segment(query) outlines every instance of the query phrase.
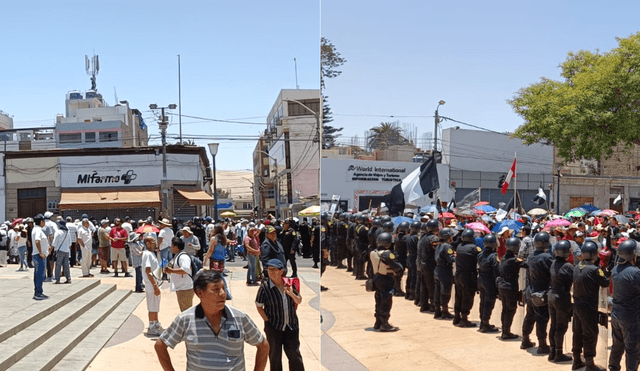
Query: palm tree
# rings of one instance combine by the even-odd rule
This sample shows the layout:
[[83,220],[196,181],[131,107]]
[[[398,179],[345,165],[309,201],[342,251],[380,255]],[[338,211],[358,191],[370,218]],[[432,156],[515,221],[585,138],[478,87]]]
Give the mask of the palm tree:
[[381,122],[378,127],[371,128],[367,136],[367,148],[371,150],[383,150],[393,145],[404,145],[411,144],[409,140],[402,135],[404,130],[399,127],[397,122],[390,123],[388,122]]

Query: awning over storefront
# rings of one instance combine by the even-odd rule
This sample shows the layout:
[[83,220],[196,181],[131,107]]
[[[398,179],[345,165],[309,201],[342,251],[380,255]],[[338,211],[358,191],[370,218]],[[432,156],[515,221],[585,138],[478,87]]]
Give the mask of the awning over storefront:
[[119,191],[111,191],[72,192],[68,191],[63,191],[61,195],[61,199],[58,205],[60,210],[70,210],[81,209],[85,210],[98,209],[112,209],[135,208],[157,208],[161,207],[161,200],[159,191],[131,191],[127,190]]
[[213,197],[205,192],[199,189],[176,189],[177,192],[185,198],[187,199],[190,205],[199,206],[213,206]]

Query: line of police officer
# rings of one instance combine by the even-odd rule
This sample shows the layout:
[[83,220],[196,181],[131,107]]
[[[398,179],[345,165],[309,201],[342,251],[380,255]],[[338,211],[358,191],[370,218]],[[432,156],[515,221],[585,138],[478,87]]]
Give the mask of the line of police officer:
[[[640,269],[635,266],[637,243],[632,240],[624,241],[617,249],[618,264],[599,269],[598,243],[589,240],[581,246],[581,260],[574,265],[568,261],[572,253],[570,241],[560,241],[551,248],[549,234],[541,231],[534,236],[534,250],[525,262],[518,255],[522,242],[516,236],[505,240],[506,254],[499,260],[496,251],[498,242],[495,235],[489,234],[482,239],[484,249],[480,248],[474,231],[469,229],[440,228],[438,221],[401,223],[396,227],[389,216],[371,220],[365,215],[342,213],[335,215],[334,219],[322,218],[325,224],[332,265],[352,271],[357,280],[370,279],[376,300],[374,329],[385,332],[399,330],[389,324],[392,296],[403,296],[420,307],[420,312],[433,312],[436,319],[452,319],[456,327],[477,327],[468,318],[477,291],[480,295],[480,333],[494,333],[500,330],[489,322],[497,297],[502,301],[501,325],[501,340],[518,339],[511,331],[519,300],[526,307],[523,321],[521,350],[536,346],[529,338],[535,325],[539,344],[536,354],[549,354],[548,359],[555,363],[573,361],[572,369],[602,370],[595,364],[598,324],[608,325],[608,315],[598,311],[598,300],[603,288],[608,288],[612,279],[614,291],[611,318],[613,341],[609,361],[609,370],[620,370],[621,355],[626,352],[626,370],[637,370],[640,359]],[[573,315],[573,357],[563,354],[563,340]],[[453,315],[448,310],[454,284],[456,288]],[[520,288],[520,268],[525,268],[524,287]],[[407,272],[405,292],[400,287],[405,268]],[[551,324],[547,335],[548,320]],[[342,265],[345,258],[348,266]]]

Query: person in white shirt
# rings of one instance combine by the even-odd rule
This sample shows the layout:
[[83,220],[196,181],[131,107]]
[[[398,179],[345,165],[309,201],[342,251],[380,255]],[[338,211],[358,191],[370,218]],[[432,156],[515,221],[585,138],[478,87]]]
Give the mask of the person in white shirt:
[[43,293],[42,285],[45,278],[45,274],[47,258],[50,252],[50,246],[48,238],[44,232],[43,229],[46,223],[42,214],[39,214],[34,217],[34,227],[32,231],[32,240],[34,243],[32,250],[32,258],[34,266],[34,300],[44,300],[49,298],[45,295]]
[[[171,258],[171,251],[170,247],[171,245],[171,241],[174,236],[173,230],[171,228],[171,222],[165,218],[158,221],[161,228],[162,228],[158,234],[157,243],[159,251],[158,256],[158,261],[161,262],[166,259],[167,263]],[[163,273],[163,279],[167,279],[166,277],[166,273]]]
[[71,268],[77,264],[77,249],[78,251],[77,244],[77,224],[73,223],[73,219],[71,217],[67,217],[65,226],[69,230],[69,234],[72,242],[71,241],[69,261]]
[[142,258],[142,268],[144,272],[143,278],[145,283],[148,312],[149,325],[147,334],[151,336],[159,336],[164,330],[158,320],[158,315],[160,303],[161,293],[157,280],[153,273],[155,271],[159,268],[158,261],[156,257],[156,239],[152,236],[145,236],[144,240],[147,250],[143,251]]
[[[42,231],[47,235],[50,246],[52,244],[55,233],[58,229],[58,227],[55,221],[53,221],[54,215],[52,212],[48,211],[44,214],[45,221],[45,225]],[[53,279],[53,270],[55,262],[54,258],[54,254],[50,254],[47,259],[48,262],[46,272],[46,278],[44,282],[51,282]]]
[[127,231],[127,235],[130,235],[133,231],[133,227],[131,223],[130,222],[131,220],[129,216],[124,217],[124,221],[121,226],[121,228],[125,229]]
[[16,229],[19,227],[17,223],[13,228],[9,228],[7,232],[7,248],[9,253],[10,261],[13,261],[14,258],[18,256],[17,247],[15,238],[17,234],[17,233]]
[[171,242],[171,249],[174,256],[172,264],[164,269],[165,273],[170,274],[171,290],[172,292],[176,292],[178,303],[182,313],[193,305],[194,290],[193,289],[193,275],[197,272],[192,272],[191,265],[191,257],[184,251],[184,241],[178,237],[174,237]]
[[70,269],[69,264],[69,258],[71,243],[73,241],[69,230],[66,226],[65,222],[61,220],[58,224],[58,230],[55,232],[53,242],[53,247],[56,256],[54,277],[55,279],[54,284],[60,284],[60,278],[61,268],[63,268],[66,279],[64,283],[69,284],[71,283]]
[[82,259],[81,261],[82,277],[87,278],[94,276],[90,273],[90,269],[92,261],[92,247],[93,241],[92,237],[93,233],[90,229],[90,221],[84,217],[81,224],[77,229],[77,243],[81,250]]
[[20,261],[20,267],[17,271],[28,271],[27,252],[27,243],[28,235],[27,230],[25,225],[19,225],[19,230],[15,237],[18,252]]

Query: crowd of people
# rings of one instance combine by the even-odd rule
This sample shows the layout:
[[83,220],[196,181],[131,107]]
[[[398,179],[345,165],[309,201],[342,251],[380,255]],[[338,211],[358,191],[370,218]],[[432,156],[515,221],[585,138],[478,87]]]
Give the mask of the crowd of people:
[[[202,332],[202,316],[208,319],[208,328],[218,335],[221,330],[226,332],[229,339],[242,339],[257,348],[256,366],[264,368],[268,357],[272,370],[282,370],[282,350],[287,355],[291,370],[304,370],[299,341],[299,324],[296,311],[301,299],[296,257],[313,258],[315,268],[319,268],[319,227],[317,220],[279,219],[270,217],[260,220],[221,220],[216,222],[210,217],[195,217],[182,223],[176,218],[133,220],[129,217],[97,220],[84,215],[76,220],[47,212],[31,218],[17,219],[0,225],[0,248],[9,251],[10,262],[19,265],[18,271],[28,272],[30,268],[34,269],[34,300],[47,300],[43,287],[44,282],[71,284],[70,267],[80,265],[83,279],[93,277],[92,269],[99,269],[100,274],[111,274],[115,277],[133,277],[129,270],[130,265],[135,272],[135,292],[145,293],[149,324],[146,335],[159,337],[156,347],[162,366],[171,370],[167,347],[173,347],[180,341],[187,341],[189,369],[228,369],[242,364],[245,358],[237,356],[229,358],[221,353],[212,360],[209,352],[199,353],[200,341],[185,337],[184,331],[192,326]],[[225,278],[228,272],[224,265],[236,259],[246,260],[247,286],[257,286],[256,307],[265,324],[265,337],[243,311],[224,304],[232,297]],[[168,281],[176,296],[181,313],[165,331],[159,320],[162,284]],[[230,344],[219,344],[211,348],[228,353]],[[200,304],[193,306],[194,295],[200,299]],[[61,282],[61,274],[67,279]]]
[[[548,355],[549,361],[557,363],[573,362],[572,369],[601,370],[595,363],[599,326],[611,324],[613,341],[609,357],[609,370],[620,370],[622,355],[626,352],[626,370],[637,370],[640,358],[640,269],[635,265],[640,238],[633,212],[625,217],[610,212],[591,217],[588,213],[578,213],[565,217],[550,215],[514,215],[498,222],[494,214],[484,216],[452,215],[448,218],[432,213],[417,215],[409,212],[402,217],[371,217],[366,214],[342,212],[332,215],[322,214],[321,221],[325,234],[322,247],[326,257],[325,264],[350,271],[356,280],[366,280],[367,291],[375,291],[375,330],[384,332],[397,331],[389,322],[393,297],[402,297],[413,302],[424,313],[432,313],[435,319],[451,320],[454,326],[466,328],[479,326],[468,318],[477,292],[480,300],[480,333],[499,333],[502,340],[521,339],[521,349],[528,349],[537,345],[530,338],[535,326],[538,343],[536,353]],[[563,353],[563,342],[572,316],[572,357]],[[519,302],[524,307],[525,315],[517,335],[511,331]],[[501,301],[500,328],[490,323],[497,298]],[[452,314],[449,306],[454,286],[455,292]]]

